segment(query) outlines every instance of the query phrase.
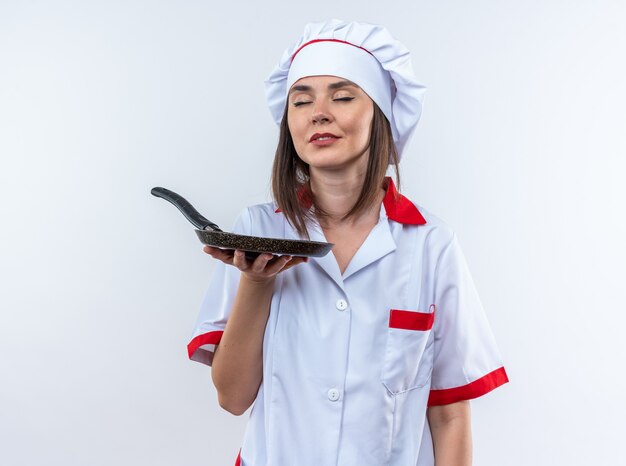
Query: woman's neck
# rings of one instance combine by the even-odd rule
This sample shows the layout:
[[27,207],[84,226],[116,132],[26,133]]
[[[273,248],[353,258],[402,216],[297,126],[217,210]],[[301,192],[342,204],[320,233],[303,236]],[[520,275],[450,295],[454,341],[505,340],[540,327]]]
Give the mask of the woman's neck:
[[378,199],[371,209],[356,218],[341,220],[353,207],[360,195],[365,178],[365,173],[354,172],[350,174],[343,172],[326,172],[320,173],[312,172],[310,182],[311,190],[315,198],[315,202],[328,216],[323,218],[324,228],[333,228],[347,223],[357,226],[362,223],[371,223],[372,219],[377,220],[379,215],[379,207],[385,195],[384,188],[380,188]]

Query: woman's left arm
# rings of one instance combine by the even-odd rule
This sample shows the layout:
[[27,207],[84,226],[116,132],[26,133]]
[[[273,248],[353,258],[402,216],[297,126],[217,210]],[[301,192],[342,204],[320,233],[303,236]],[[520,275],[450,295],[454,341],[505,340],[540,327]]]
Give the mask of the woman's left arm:
[[427,414],[433,441],[435,461],[435,466],[472,466],[471,410],[469,399],[458,402],[444,405],[432,406],[427,409]]

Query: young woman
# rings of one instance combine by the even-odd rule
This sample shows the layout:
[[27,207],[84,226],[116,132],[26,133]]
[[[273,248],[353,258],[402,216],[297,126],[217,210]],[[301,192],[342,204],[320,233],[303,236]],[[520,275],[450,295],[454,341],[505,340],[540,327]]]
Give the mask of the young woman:
[[455,233],[440,219],[398,193],[394,181],[385,175],[391,164],[399,178],[397,164],[419,118],[424,87],[414,79],[408,50],[379,25],[332,20],[308,24],[301,39],[287,50],[266,82],[268,104],[281,131],[271,179],[275,202],[247,207],[237,218],[233,231],[242,234],[333,242],[332,252],[323,258],[279,257],[264,253],[251,262],[242,253],[205,247],[204,251],[219,260],[201,310],[194,336],[188,346],[190,358],[212,366],[212,376],[221,407],[238,416],[253,406],[237,464],[248,466],[404,465],[469,466],[472,455],[469,401],[509,381]]

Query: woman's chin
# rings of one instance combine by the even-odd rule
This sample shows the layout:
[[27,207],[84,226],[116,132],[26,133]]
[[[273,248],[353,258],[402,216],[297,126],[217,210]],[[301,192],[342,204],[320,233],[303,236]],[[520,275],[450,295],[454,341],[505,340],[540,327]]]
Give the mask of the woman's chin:
[[347,170],[367,166],[367,158],[365,153],[353,156],[337,155],[330,152],[326,154],[314,154],[316,155],[306,157],[303,161],[308,164],[310,169],[330,171]]

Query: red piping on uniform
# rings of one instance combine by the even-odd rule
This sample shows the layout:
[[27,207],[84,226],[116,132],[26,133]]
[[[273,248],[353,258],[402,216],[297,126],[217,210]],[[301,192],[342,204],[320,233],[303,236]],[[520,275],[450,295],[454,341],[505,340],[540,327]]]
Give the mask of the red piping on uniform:
[[431,390],[427,406],[443,405],[465,400],[477,398],[510,381],[509,380],[504,367],[501,367],[488,374],[466,385],[447,389]]
[[371,52],[364,48],[356,45],[349,42],[337,39],[314,39],[300,46],[292,56],[291,58],[291,62],[299,52],[301,50],[306,46],[317,42],[335,42],[342,43],[353,46],[360,49],[365,51],[371,55],[374,56]]
[[240,456],[241,452],[241,450],[240,448],[238,455],[236,459],[235,466],[241,466],[241,460]]
[[208,344],[213,344],[217,345],[220,341],[222,337],[223,331],[213,331],[203,334],[199,335],[192,339],[187,346],[188,350],[188,354],[190,359],[197,349],[202,346]]

